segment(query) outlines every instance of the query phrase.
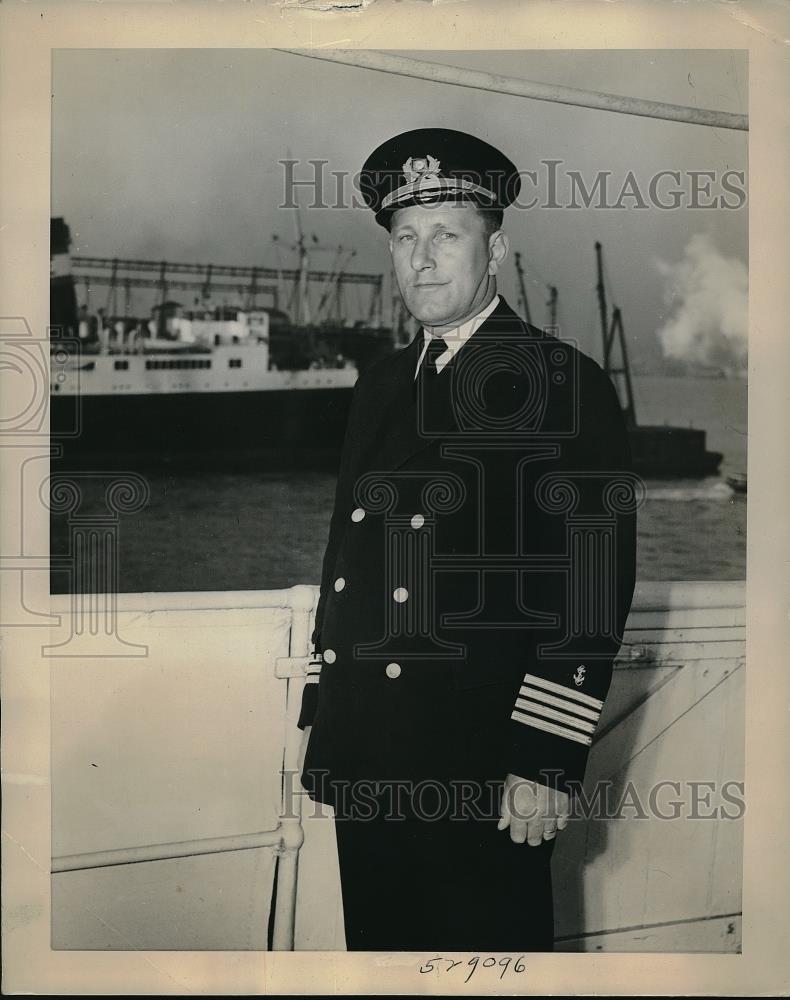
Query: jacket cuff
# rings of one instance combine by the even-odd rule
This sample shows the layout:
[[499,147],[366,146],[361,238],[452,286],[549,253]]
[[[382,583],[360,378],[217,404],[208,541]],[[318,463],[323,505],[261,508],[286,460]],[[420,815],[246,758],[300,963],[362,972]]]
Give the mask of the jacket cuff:
[[297,727],[301,730],[312,724],[317,709],[318,699],[318,686],[322,662],[322,654],[314,652],[309,660],[306,671],[306,678],[303,690],[301,706]]
[[601,699],[528,672],[524,677],[510,717],[509,756],[511,773],[560,790],[571,796],[582,783],[592,741],[603,707]]
[[312,725],[314,716],[317,708],[317,685],[308,686],[306,685],[303,692],[300,714],[297,724],[298,729],[303,730],[308,726]]
[[518,732],[519,723],[511,722],[514,729],[511,742],[509,772],[515,775],[564,792],[572,799],[582,785],[590,748],[566,745],[560,737],[537,737],[534,730],[530,733]]

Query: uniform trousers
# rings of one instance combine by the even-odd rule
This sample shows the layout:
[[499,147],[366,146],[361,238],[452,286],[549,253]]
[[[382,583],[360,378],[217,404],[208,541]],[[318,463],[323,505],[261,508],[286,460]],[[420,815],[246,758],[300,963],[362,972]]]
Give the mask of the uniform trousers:
[[335,822],[347,949],[351,951],[456,951],[517,953],[553,950],[554,927],[550,862],[554,841],[545,841],[537,847],[512,842],[509,830],[498,831],[496,816],[456,818],[446,814],[434,820],[409,814],[397,820],[382,807],[371,819],[358,818],[338,804]]

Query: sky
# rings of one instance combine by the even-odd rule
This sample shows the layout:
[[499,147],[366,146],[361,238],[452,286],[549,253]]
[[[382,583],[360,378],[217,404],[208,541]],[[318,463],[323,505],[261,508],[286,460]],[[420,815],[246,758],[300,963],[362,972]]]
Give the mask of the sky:
[[[595,292],[595,240],[603,243],[609,296],[621,308],[632,362],[654,368],[664,356],[742,360],[745,356],[748,231],[748,200],[721,188],[725,171],[747,171],[747,134],[537,101],[406,78],[265,49],[57,50],[53,57],[52,215],[63,216],[72,229],[72,254],[222,264],[278,266],[273,236],[280,238],[283,264],[294,266],[295,211],[282,207],[283,157],[298,159],[297,174],[309,178],[311,158],[328,160],[327,171],[357,173],[368,154],[386,138],[408,129],[438,126],[474,133],[503,150],[522,171],[536,171],[538,206],[504,213],[512,252],[498,287],[515,308],[518,297],[513,251],[522,253],[533,322],[546,323],[547,284],[558,287],[560,334],[600,360],[601,340]],[[401,55],[531,80],[738,113],[748,111],[746,53],[714,50],[420,51]],[[303,191],[301,215],[304,231],[326,249],[311,254],[311,267],[330,267],[337,244],[357,251],[350,269],[390,273],[387,235],[367,208],[311,208]],[[601,170],[609,172],[608,202],[615,203],[630,171],[646,207],[635,208],[638,197],[625,197],[618,207],[568,207],[571,171],[578,171],[589,190]],[[665,210],[651,203],[650,180],[661,170],[681,171],[682,206]],[[734,208],[689,207],[694,170],[716,172],[702,203],[724,196]],[[548,160],[556,160],[559,208],[547,207]],[[367,305],[352,290],[347,299],[350,311]],[[658,193],[667,204],[673,180],[664,178]]]

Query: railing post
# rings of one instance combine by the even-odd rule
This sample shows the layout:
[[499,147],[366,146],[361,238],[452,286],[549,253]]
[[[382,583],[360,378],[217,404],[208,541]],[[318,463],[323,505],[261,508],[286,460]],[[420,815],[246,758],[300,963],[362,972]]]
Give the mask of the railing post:
[[[294,789],[292,779],[298,772],[299,743],[302,737],[297,725],[304,685],[304,668],[301,677],[290,674],[287,682],[283,766],[283,781],[281,787],[280,827],[281,837],[276,853],[278,859],[276,896],[272,903],[274,907],[274,923],[272,941],[272,950],[293,950],[294,944],[299,852],[304,840],[302,821],[302,796]],[[291,626],[288,661],[304,658],[305,664],[310,651],[311,625],[316,598],[315,588],[305,585],[297,585],[290,589],[288,603],[291,613]],[[291,801],[286,802],[286,794]]]

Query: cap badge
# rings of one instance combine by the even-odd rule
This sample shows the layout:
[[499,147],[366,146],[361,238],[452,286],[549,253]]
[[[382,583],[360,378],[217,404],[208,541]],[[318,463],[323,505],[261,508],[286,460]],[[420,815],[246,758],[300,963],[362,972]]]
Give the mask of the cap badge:
[[438,176],[440,168],[440,162],[432,156],[428,155],[427,157],[411,157],[403,164],[402,169],[407,183],[414,183],[425,178],[434,178]]
[[576,686],[581,686],[584,680],[586,672],[586,669],[584,665],[580,665],[577,669],[574,675],[573,679]]

